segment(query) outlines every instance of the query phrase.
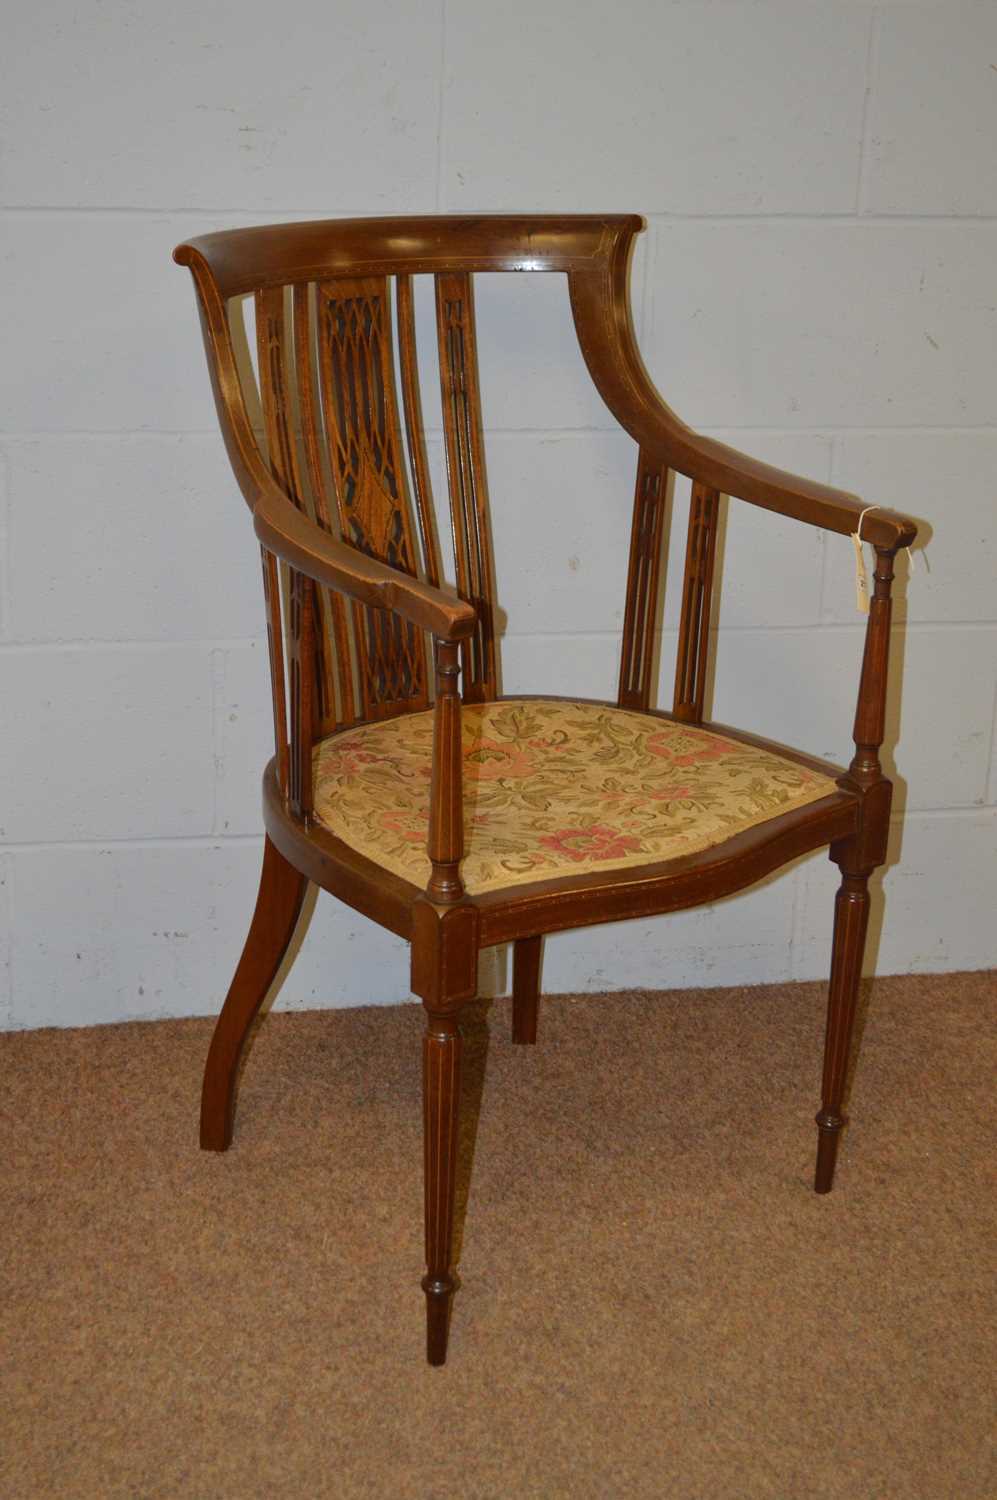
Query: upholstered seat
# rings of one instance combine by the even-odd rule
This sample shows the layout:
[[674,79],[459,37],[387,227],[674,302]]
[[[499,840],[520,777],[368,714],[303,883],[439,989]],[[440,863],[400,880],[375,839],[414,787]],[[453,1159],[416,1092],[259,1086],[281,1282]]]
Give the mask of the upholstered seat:
[[[834,792],[835,782],[795,761],[705,729],[591,702],[520,698],[464,707],[462,718],[465,855],[461,873],[467,892],[477,893],[565,875],[635,867],[705,850],[750,827]],[[431,711],[358,726],[323,739],[314,749],[314,814],[329,831],[380,866],[424,888],[432,869],[427,855],[434,718]]]

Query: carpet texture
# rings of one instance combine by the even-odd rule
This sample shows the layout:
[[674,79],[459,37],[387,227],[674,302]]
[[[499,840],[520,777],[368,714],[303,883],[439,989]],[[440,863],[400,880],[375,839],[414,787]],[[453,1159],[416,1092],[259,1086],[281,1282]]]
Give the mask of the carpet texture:
[[424,1364],[418,1007],[274,1015],[261,1026],[243,1076],[234,1147],[226,1156],[197,1151],[198,1082],[212,1023],[175,1021],[3,1036],[3,1275],[0,1494],[7,1500],[47,1497],[544,1497],[776,1497],[780,1500],[994,1500],[994,1119],[994,974],[879,979],[867,1010],[835,1192],[821,1199],[811,1193],[824,986],[802,985],[545,1000],[537,1049],[510,1044],[508,1001],[479,1006],[469,1020],[464,1165],[472,1167],[448,1366],[434,1371]]

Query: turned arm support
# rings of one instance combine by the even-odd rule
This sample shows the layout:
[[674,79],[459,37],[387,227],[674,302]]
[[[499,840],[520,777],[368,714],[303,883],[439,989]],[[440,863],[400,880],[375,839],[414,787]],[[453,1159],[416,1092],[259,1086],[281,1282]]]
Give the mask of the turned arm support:
[[461,731],[461,701],[459,689],[460,649],[457,639],[435,639],[436,695],[435,699],[428,852],[432,869],[426,893],[430,900],[439,904],[451,904],[459,901],[464,892],[459,866],[464,854],[463,825],[463,785]]
[[875,568],[853,732],[855,754],[839,784],[860,796],[859,826],[854,837],[831,849],[831,856],[846,874],[866,876],[886,859],[893,783],[883,774],[879,753],[885,734],[892,605],[893,562],[896,549],[877,547]]

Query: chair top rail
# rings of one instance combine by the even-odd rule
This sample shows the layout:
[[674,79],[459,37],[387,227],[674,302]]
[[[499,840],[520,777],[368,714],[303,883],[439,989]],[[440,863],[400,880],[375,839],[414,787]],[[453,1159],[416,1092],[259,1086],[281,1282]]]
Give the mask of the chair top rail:
[[644,219],[634,214],[558,215],[416,216],[327,220],[276,224],[221,231],[198,236],[178,246],[173,255],[178,264],[190,266],[198,257],[207,265],[222,297],[229,298],[274,285],[347,276],[428,273],[451,271],[567,271],[592,269],[609,262],[621,241],[629,242],[644,226]]
[[[374,275],[490,271],[558,271],[567,273],[577,334],[590,374],[610,410],[650,456],[724,493],[819,527],[845,534],[855,530],[866,506],[854,495],[770,467],[691,430],[661,399],[642,362],[631,320],[628,285],[630,251],[645,221],[636,214],[570,215],[416,216],[313,221],[218,231],[178,245],[173,258],[193,271],[204,301],[227,300],[255,290],[297,282]],[[917,534],[916,521],[884,507],[874,507],[863,520],[862,538],[888,550],[911,544]],[[241,432],[229,450],[237,470],[246,463]],[[213,376],[224,389],[230,385],[222,369]]]

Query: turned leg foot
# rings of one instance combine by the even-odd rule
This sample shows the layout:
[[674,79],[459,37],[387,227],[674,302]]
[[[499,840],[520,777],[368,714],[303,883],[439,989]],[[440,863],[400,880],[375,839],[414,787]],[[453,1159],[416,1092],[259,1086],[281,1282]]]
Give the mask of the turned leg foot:
[[462,1041],[456,1017],[429,1014],[424,1042],[425,1227],[427,1273],[421,1283],[427,1299],[427,1358],[431,1365],[443,1365],[446,1359],[450,1311],[456,1283],[453,1271],[453,1226],[457,1159]]
[[267,837],[258,897],[250,930],[210,1044],[202,1088],[200,1143],[203,1150],[225,1151],[231,1142],[234,1118],[235,1090],[239,1064],[248,1033],[291,942],[307,888],[307,879],[289,864]]
[[513,952],[513,1002],[512,1041],[518,1044],[535,1044],[537,1037],[540,968],[542,941],[540,935],[515,940]]
[[814,1186],[817,1193],[828,1193],[832,1186],[840,1134],[845,1123],[842,1106],[869,913],[868,874],[844,874],[836,897],[832,963],[829,990],[822,1090],[822,1106],[816,1117],[818,1129],[818,1148]]

